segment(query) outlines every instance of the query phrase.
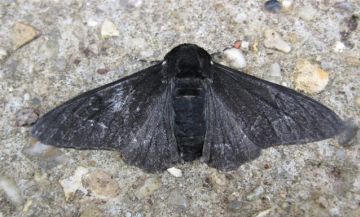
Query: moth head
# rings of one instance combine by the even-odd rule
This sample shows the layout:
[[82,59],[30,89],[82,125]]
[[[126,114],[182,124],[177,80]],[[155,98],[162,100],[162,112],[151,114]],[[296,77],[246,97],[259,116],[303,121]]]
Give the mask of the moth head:
[[202,48],[196,45],[192,44],[181,44],[170,51],[164,58],[169,68],[174,69],[170,72],[175,74],[173,75],[180,78],[185,77],[206,78],[210,77],[211,57],[209,53]]

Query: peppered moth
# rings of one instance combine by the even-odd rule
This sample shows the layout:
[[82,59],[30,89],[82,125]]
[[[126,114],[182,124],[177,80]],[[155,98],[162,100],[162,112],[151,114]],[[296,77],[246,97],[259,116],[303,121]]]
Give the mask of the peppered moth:
[[172,49],[165,57],[163,61],[129,76],[82,94],[64,103],[42,116],[33,128],[32,135],[44,143],[59,147],[82,149],[104,149],[120,151],[125,162],[151,172],[161,171],[183,161],[191,161],[201,157],[209,166],[224,170],[232,170],[237,168],[243,163],[259,156],[262,149],[275,145],[305,143],[326,139],[339,134],[344,126],[343,121],[330,109],[308,97],[288,88],[268,82],[213,62],[211,57],[204,49],[192,44],[182,44]]

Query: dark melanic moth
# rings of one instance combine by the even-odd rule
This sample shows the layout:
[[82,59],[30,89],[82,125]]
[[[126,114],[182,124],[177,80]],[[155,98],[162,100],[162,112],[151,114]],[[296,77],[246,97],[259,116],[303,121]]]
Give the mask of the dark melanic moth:
[[340,133],[344,127],[344,122],[330,109],[308,97],[288,88],[271,83],[213,62],[211,56],[204,49],[192,44],[182,44],[172,49],[161,62],[124,78],[84,93],[64,103],[41,117],[33,128],[32,135],[44,143],[58,147],[82,149],[104,149],[120,151],[125,162],[151,172],[161,171],[183,161],[190,161],[200,158],[210,166],[223,170],[235,170],[242,164],[259,156],[262,149],[277,145],[285,145],[318,141],[332,137]]

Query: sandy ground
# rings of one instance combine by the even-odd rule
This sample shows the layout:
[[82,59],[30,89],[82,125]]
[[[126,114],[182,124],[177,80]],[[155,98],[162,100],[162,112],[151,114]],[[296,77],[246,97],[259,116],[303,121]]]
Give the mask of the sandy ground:
[[[286,216],[360,216],[360,161],[358,136],[345,146],[332,139],[309,144],[271,148],[263,151],[261,157],[241,166],[238,170],[226,173],[213,169],[198,161],[176,166],[183,171],[182,177],[175,177],[168,172],[157,174],[148,174],[135,167],[125,165],[118,152],[102,151],[84,151],[50,148],[42,145],[31,139],[29,126],[21,126],[31,122],[32,111],[42,114],[73,96],[149,66],[145,61],[161,60],[172,47],[185,42],[197,44],[212,53],[222,51],[238,40],[249,42],[249,47],[241,47],[247,64],[242,70],[250,74],[294,88],[294,75],[297,61],[304,59],[316,64],[329,75],[329,82],[320,93],[309,95],[332,109],[344,119],[351,118],[359,126],[360,102],[360,29],[356,27],[360,9],[360,3],[356,0],[339,3],[335,0],[317,1],[295,1],[292,7],[277,13],[266,12],[263,1],[169,1],[113,0],[106,1],[86,0],[0,0],[0,103],[2,114],[0,118],[0,216],[124,216],[128,217],[157,216]],[[290,53],[264,47],[265,30],[277,31],[291,49]],[[274,80],[271,74],[271,66],[274,62],[281,66],[281,70]],[[101,32],[105,21],[115,25]],[[31,108],[22,114],[25,108]]]

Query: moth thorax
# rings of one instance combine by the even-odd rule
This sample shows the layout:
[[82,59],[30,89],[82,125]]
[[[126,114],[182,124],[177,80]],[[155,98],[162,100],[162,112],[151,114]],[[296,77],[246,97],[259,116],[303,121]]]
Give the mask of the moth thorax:
[[203,76],[202,71],[197,57],[196,56],[188,55],[190,56],[185,56],[178,61],[176,69],[177,69],[176,77],[179,78],[202,78]]

